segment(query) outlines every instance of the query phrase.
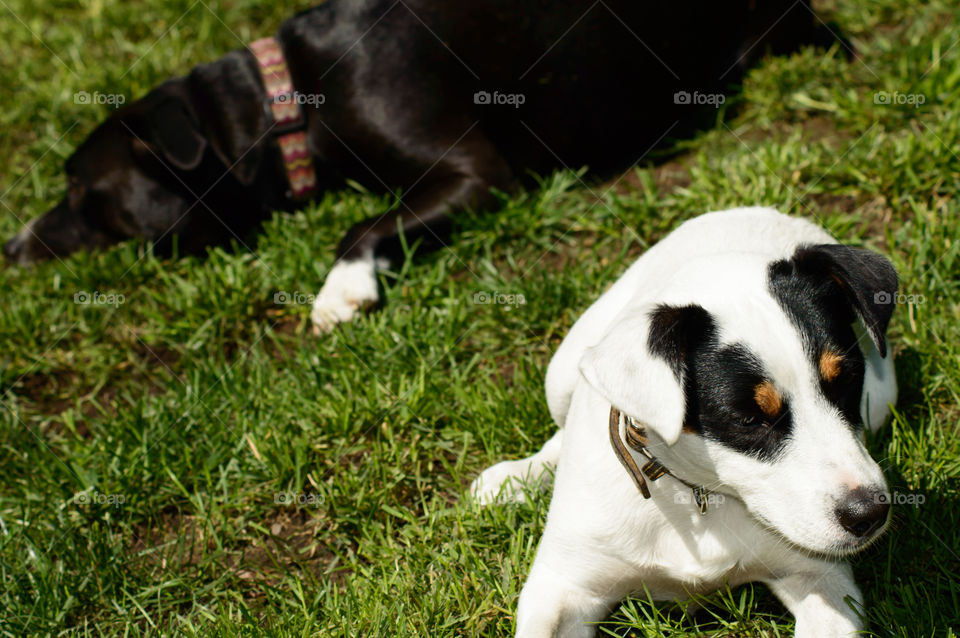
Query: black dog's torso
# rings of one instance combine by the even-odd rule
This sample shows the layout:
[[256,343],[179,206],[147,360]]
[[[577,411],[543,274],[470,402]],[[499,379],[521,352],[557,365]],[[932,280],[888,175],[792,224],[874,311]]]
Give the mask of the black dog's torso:
[[[391,212],[353,227],[339,247],[338,257],[349,259],[373,252],[388,256],[396,252],[398,223],[411,241],[422,239],[428,245],[445,242],[456,209],[492,205],[491,187],[504,189],[532,174],[587,165],[599,174],[628,167],[666,137],[676,137],[716,116],[716,105],[684,103],[677,93],[718,97],[763,51],[786,52],[805,42],[828,43],[806,3],[737,1],[723,3],[686,0],[664,3],[611,0],[575,2],[552,0],[441,2],[434,0],[332,0],[287,20],[277,32],[297,93],[323,96],[318,103],[304,105],[309,146],[322,193],[352,179],[372,190],[402,192],[402,202]],[[264,105],[264,89],[253,54],[242,49],[158,87],[145,98],[118,111],[85,142],[86,147],[107,129],[133,136],[165,165],[161,168],[145,153],[133,168],[183,197],[180,206],[160,206],[144,192],[123,204],[126,224],[106,223],[109,228],[79,228],[46,243],[51,252],[68,252],[85,244],[102,244],[128,234],[161,241],[178,232],[184,249],[192,250],[246,231],[273,210],[296,208]],[[101,143],[95,159],[78,150],[73,164],[95,161],[130,165],[129,152],[105,153]],[[76,217],[76,207],[65,202],[49,213],[62,235],[66,218]],[[172,98],[183,110],[168,108]],[[33,230],[43,232],[43,218]]]
[[[791,5],[770,2],[765,10],[749,9],[750,2],[701,2],[641,3],[630,0],[599,2],[546,2],[540,1],[443,3],[432,0],[415,0],[397,4],[390,0],[332,1],[287,21],[277,33],[286,48],[299,91],[324,93],[327,102],[312,112],[311,136],[318,155],[370,187],[403,187],[416,181],[437,158],[435,150],[446,150],[475,123],[515,175],[586,165],[597,171],[615,170],[632,164],[676,124],[682,128],[716,112],[674,103],[677,91],[713,95],[739,79],[746,65],[765,49],[754,41]],[[774,49],[788,49],[810,36],[815,19],[803,6],[794,7],[793,29],[768,32]],[[474,103],[474,95],[479,91],[524,96],[521,106]]]

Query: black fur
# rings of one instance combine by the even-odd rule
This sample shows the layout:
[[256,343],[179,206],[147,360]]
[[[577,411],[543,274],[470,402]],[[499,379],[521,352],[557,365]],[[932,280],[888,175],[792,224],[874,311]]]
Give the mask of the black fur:
[[[452,215],[459,209],[495,206],[491,188],[505,189],[534,172],[587,165],[601,173],[626,168],[666,134],[677,136],[715,115],[715,110],[674,103],[676,91],[720,93],[764,52],[788,52],[805,43],[830,44],[833,38],[811,12],[807,0],[637,2],[633,0],[517,0],[513,2],[416,0],[330,0],[285,22],[277,33],[299,94],[323,94],[324,103],[305,106],[309,143],[322,193],[352,179],[372,190],[402,192],[402,204],[349,230],[336,255],[347,260],[369,252],[388,257],[399,254],[398,225],[411,241],[434,247],[448,241]],[[263,106],[264,92],[253,54],[242,49],[157,87],[142,99],[117,110],[83,142],[65,166],[74,191],[36,223],[32,233],[6,244],[7,257],[22,263],[133,237],[149,238],[163,250],[175,233],[182,251],[193,252],[247,232],[273,211],[296,209]],[[522,107],[474,103],[477,91],[523,94]]]
[[850,424],[862,425],[859,407],[862,393],[865,361],[852,326],[858,316],[864,321],[879,351],[886,355],[885,333],[894,307],[893,300],[897,290],[897,275],[892,265],[884,257],[866,250],[831,244],[800,247],[791,259],[774,262],[769,268],[769,289],[801,334],[811,364],[817,367],[822,353],[829,350],[842,355],[841,371],[837,378],[829,382],[821,381],[824,394],[841,412]]
[[792,430],[792,421],[788,401],[784,398],[780,413],[773,418],[763,413],[755,399],[755,387],[766,379],[761,361],[744,346],[737,344],[720,346],[717,336],[717,327],[710,313],[697,304],[683,307],[660,306],[652,314],[648,347],[653,354],[663,359],[672,367],[685,392],[685,429],[762,460],[773,460],[783,448]]
[[886,356],[885,332],[894,309],[894,301],[898,288],[898,278],[895,268],[886,258],[871,251],[838,244],[822,244],[799,248],[792,259],[797,273],[813,281],[832,280],[843,293],[850,307],[864,323],[881,355]]

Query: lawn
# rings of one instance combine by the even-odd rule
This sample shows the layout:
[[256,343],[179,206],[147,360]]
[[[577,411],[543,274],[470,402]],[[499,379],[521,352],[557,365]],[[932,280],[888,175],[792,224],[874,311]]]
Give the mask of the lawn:
[[[546,363],[573,321],[643,250],[682,220],[707,210],[761,203],[820,221],[841,240],[888,254],[901,273],[901,295],[891,328],[901,393],[893,421],[868,441],[901,496],[891,531],[852,563],[867,600],[869,632],[883,636],[955,635],[960,627],[960,333],[960,155],[960,8],[955,3],[836,0],[819,8],[844,29],[861,58],[810,49],[761,63],[717,113],[715,125],[692,140],[673,140],[615,182],[590,182],[577,167],[541,178],[541,188],[503,197],[501,213],[462,216],[453,247],[406,263],[384,276],[387,307],[322,338],[310,335],[309,302],[331,265],[336,241],[353,222],[384,209],[386,198],[354,190],[336,193],[294,215],[276,215],[257,235],[201,258],[160,259],[136,243],[23,269],[0,265],[0,402],[0,635],[510,636],[518,596],[542,529],[550,494],[516,505],[479,509],[465,498],[465,488],[482,467],[537,450],[553,430],[541,389]],[[112,106],[103,95],[134,99],[162,80],[272,31],[284,17],[310,3],[186,0],[125,2],[0,0],[0,157],[0,236],[6,239],[62,195],[61,163]],[[601,627],[609,636],[790,635],[793,621],[762,584],[709,595],[696,614],[676,605],[629,599]],[[481,292],[514,303],[477,304]]]

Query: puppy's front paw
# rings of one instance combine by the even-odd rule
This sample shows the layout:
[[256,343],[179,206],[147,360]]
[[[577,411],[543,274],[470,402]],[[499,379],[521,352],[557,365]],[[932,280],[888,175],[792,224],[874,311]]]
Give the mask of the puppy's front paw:
[[470,487],[470,492],[473,498],[481,505],[487,505],[499,502],[512,502],[521,503],[526,500],[520,481],[524,477],[526,466],[522,461],[504,461],[490,467],[483,471],[472,483]]
[[311,315],[315,334],[331,331],[337,324],[351,320],[364,309],[374,306],[379,299],[374,261],[372,257],[368,259],[336,262],[331,270],[314,303]]

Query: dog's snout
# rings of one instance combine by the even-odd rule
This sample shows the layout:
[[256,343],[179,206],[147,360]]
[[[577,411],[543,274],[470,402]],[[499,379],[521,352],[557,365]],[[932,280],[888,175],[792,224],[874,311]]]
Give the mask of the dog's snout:
[[13,263],[22,263],[26,250],[26,238],[19,234],[13,237],[4,244],[3,249],[3,253],[7,260]]
[[869,489],[860,487],[851,491],[845,500],[838,505],[835,511],[838,521],[843,528],[858,538],[863,538],[873,533],[885,523],[890,510],[890,500],[885,491],[876,489]]

